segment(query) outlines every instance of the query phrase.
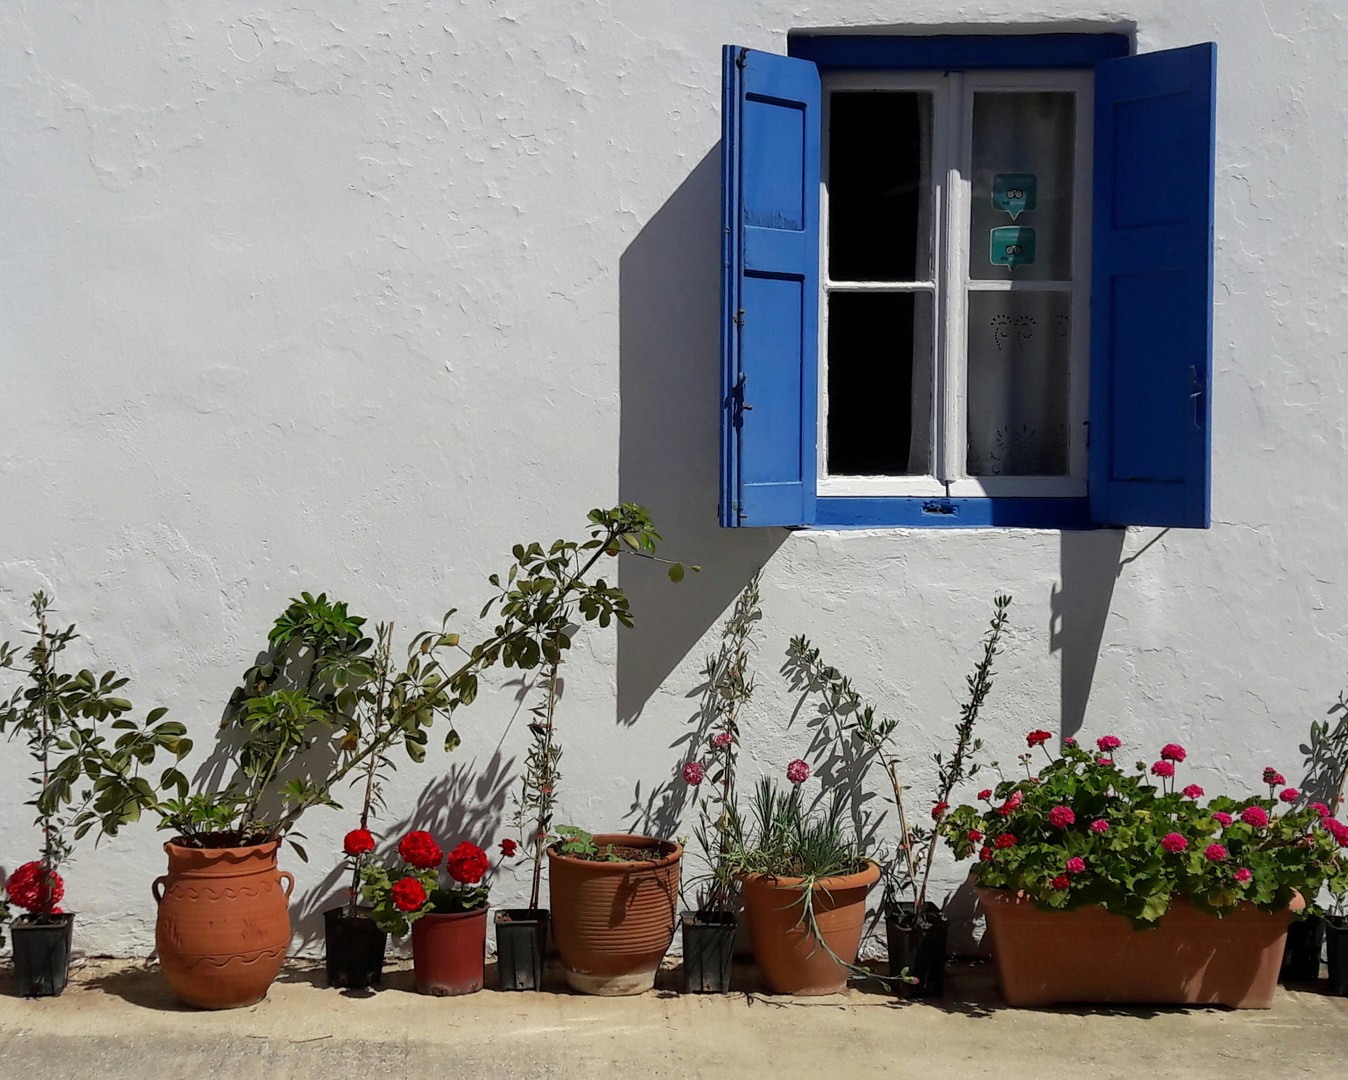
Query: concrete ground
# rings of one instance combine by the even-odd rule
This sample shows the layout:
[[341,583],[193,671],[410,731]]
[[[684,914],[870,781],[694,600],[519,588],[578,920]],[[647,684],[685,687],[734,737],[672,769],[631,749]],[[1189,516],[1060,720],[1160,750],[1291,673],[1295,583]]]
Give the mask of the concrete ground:
[[676,995],[677,971],[666,971],[657,990],[636,998],[602,999],[568,994],[483,992],[464,998],[429,998],[414,993],[408,962],[396,962],[378,993],[327,990],[321,968],[305,961],[290,964],[262,1004],[230,1012],[201,1012],[179,1006],[158,971],[138,962],[93,960],[78,963],[68,990],[57,1000],[16,998],[7,968],[0,977],[0,1077],[35,1080],[200,1078],[441,1078],[569,1080],[576,1078],[748,1078],[768,1076],[895,1080],[988,1077],[998,1080],[1165,1077],[1221,1080],[1348,1079],[1348,1000],[1323,996],[1312,987],[1280,992],[1273,1010],[1244,1012],[1199,1008],[1013,1010],[1001,1005],[989,967],[969,964],[953,968],[945,999],[936,1004],[898,1002],[878,990],[854,989],[842,997],[809,1000],[765,996],[750,989],[726,996]]

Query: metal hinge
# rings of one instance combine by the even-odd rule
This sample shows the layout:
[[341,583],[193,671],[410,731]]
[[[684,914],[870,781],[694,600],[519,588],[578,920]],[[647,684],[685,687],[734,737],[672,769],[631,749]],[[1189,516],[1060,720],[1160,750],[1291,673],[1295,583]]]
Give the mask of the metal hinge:
[[742,47],[739,52],[735,60],[736,66],[743,70],[747,62],[747,54],[749,50],[746,48]]

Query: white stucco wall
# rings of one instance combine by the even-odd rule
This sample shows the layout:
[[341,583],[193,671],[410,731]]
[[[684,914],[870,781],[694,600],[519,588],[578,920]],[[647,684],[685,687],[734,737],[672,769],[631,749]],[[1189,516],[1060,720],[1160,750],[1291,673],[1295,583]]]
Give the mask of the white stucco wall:
[[[83,660],[129,673],[138,711],[160,702],[195,731],[203,761],[225,699],[289,595],[320,588],[404,629],[435,624],[449,605],[475,613],[514,541],[576,533],[588,507],[632,499],[650,507],[673,555],[706,567],[676,589],[644,566],[624,569],[639,629],[586,635],[576,650],[560,721],[565,749],[562,820],[599,829],[644,824],[643,811],[672,797],[700,661],[737,590],[764,563],[762,692],[746,723],[744,783],[800,754],[809,740],[778,671],[789,636],[804,631],[904,728],[914,782],[931,784],[928,756],[947,737],[994,591],[1014,593],[1013,630],[982,733],[994,755],[1010,761],[1034,725],[1092,737],[1113,730],[1142,755],[1179,738],[1208,791],[1254,783],[1267,762],[1296,778],[1308,727],[1334,701],[1348,663],[1348,582],[1344,577],[1348,115],[1339,74],[1348,58],[1348,15],[1334,0],[1140,0],[1103,6],[1066,0],[683,0],[219,3],[16,0],[0,8],[0,621],[13,640],[29,592],[42,585],[88,636]],[[719,47],[727,41],[782,53],[789,29],[839,26],[1135,30],[1139,52],[1215,39],[1220,44],[1212,530],[1066,534],[1018,530],[801,532],[716,527]],[[495,840],[525,729],[503,675],[461,719],[464,747],[397,773],[388,818],[453,829],[465,819]],[[151,948],[161,836],[147,823],[78,856],[66,875],[81,948],[133,955]],[[351,815],[318,811],[303,822],[313,863],[296,865],[301,911],[313,915],[338,891],[330,871]],[[0,866],[35,856],[20,746],[0,752]],[[496,903],[519,901],[524,875],[497,886]],[[942,891],[962,876],[943,861]]]

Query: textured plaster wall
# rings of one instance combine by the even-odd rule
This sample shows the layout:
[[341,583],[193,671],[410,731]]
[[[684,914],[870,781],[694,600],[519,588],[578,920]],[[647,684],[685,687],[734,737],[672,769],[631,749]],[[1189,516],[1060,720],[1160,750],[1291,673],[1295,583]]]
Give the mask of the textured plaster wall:
[[[1112,5],[1014,0],[443,2],[12,2],[0,9],[0,620],[13,640],[29,592],[48,587],[87,636],[79,661],[122,669],[139,709],[162,703],[195,731],[203,764],[225,699],[289,595],[323,588],[403,630],[434,624],[450,605],[475,613],[513,541],[575,533],[588,507],[628,498],[650,506],[673,554],[707,568],[676,589],[644,566],[623,570],[640,627],[581,636],[560,719],[565,747],[562,822],[687,830],[686,790],[674,783],[701,659],[737,590],[764,564],[760,697],[746,721],[745,783],[805,751],[810,734],[778,672],[789,636],[804,631],[886,711],[901,718],[913,783],[930,785],[929,755],[947,734],[995,590],[1015,594],[1014,626],[983,732],[993,756],[1011,761],[1032,725],[1092,736],[1113,730],[1141,755],[1179,737],[1209,790],[1255,782],[1266,762],[1299,777],[1299,746],[1344,682],[1348,632],[1345,568],[1345,299],[1348,15],[1332,0],[1144,0]],[[1024,531],[729,532],[716,528],[719,45],[727,41],[780,52],[792,28],[1124,29],[1143,52],[1215,38],[1220,43],[1212,530],[1078,534]],[[501,678],[462,718],[463,748],[397,772],[386,819],[496,838],[526,737],[514,685]],[[163,870],[162,838],[146,823],[79,855],[67,874],[81,948],[143,954],[153,942],[149,881]],[[340,889],[329,869],[351,815],[317,811],[303,822],[313,863],[297,865],[301,939],[313,943],[318,912]],[[0,757],[0,866],[33,857],[23,757],[14,745]],[[524,876],[498,885],[497,902],[519,900]],[[942,892],[961,877],[944,863]]]

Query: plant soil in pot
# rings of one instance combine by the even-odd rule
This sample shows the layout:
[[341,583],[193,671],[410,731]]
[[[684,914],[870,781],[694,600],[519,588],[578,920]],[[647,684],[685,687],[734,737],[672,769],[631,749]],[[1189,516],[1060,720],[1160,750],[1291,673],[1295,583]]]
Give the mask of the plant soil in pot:
[[155,880],[151,889],[158,904],[156,946],[162,969],[172,988],[185,1003],[202,1008],[219,1009],[246,1006],[262,999],[282,967],[291,938],[288,901],[295,879],[287,872],[277,870],[277,840],[245,847],[192,848],[170,841],[164,845],[169,861],[168,874]]
[[655,975],[672,940],[677,918],[680,860],[684,849],[677,842],[627,834],[594,835],[593,844],[602,850],[611,847],[618,860],[597,860],[559,852],[557,843],[547,848],[554,941],[561,956],[568,985],[581,992],[606,996],[638,994],[653,988]]
[[886,928],[890,975],[896,979],[905,976],[917,982],[900,981],[895,987],[900,996],[915,998],[924,997],[938,997],[943,994],[946,965],[948,924],[939,908],[931,902],[923,904],[920,919],[912,901],[900,901],[886,906]]
[[684,914],[681,919],[683,954],[684,992],[689,993],[727,993],[729,989],[738,926],[735,915],[730,912],[710,911]]
[[810,996],[839,993],[845,990],[849,974],[846,964],[855,964],[864,926],[866,894],[880,877],[879,865],[869,861],[863,870],[853,874],[821,879],[815,884],[812,897],[819,939],[802,920],[801,878],[777,877],[750,873],[742,878],[746,914],[753,942],[754,957],[766,987],[774,993]]
[[1324,917],[1326,954],[1328,969],[1329,994],[1348,998],[1348,920],[1341,916],[1332,915]]
[[[1028,896],[1008,889],[976,888],[986,915],[1002,994],[1011,1006],[1032,1007],[1068,1002],[1139,1004],[1220,1004],[1235,1008],[1269,1008],[1272,1003],[1292,910],[1268,914],[1245,902],[1219,919],[1196,910],[1185,898],[1176,898],[1152,929],[1135,930],[1128,920],[1094,905],[1071,911],[1040,911]],[[1291,908],[1298,911],[1305,903],[1297,895]]]
[[501,990],[542,990],[543,975],[549,924],[549,911],[543,907],[499,910],[494,917]]
[[20,916],[11,926],[15,974],[19,992],[23,997],[60,996],[67,984],[73,929],[74,915],[69,912],[46,917]]
[[484,978],[484,955],[488,907],[484,906],[471,911],[448,914],[429,913],[423,915],[412,924],[411,933],[416,987],[419,992],[435,996],[455,996],[474,993],[482,989]]
[[1286,982],[1314,982],[1320,978],[1321,958],[1325,935],[1325,921],[1319,916],[1311,915],[1301,919],[1294,919],[1288,928],[1286,944],[1281,969],[1280,980]]
[[381,982],[387,939],[386,933],[377,926],[370,917],[370,907],[360,907],[354,916],[348,913],[347,907],[341,906],[324,911],[327,980],[330,987],[363,988]]

